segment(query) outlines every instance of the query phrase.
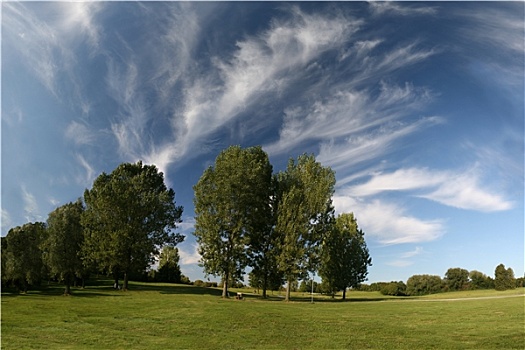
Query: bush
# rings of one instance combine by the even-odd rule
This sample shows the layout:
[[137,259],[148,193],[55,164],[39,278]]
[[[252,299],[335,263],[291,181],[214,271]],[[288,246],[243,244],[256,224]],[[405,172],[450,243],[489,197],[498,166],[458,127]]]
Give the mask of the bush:
[[205,285],[205,283],[201,280],[195,280],[193,284],[195,286],[200,287],[204,287]]
[[443,282],[440,276],[434,275],[413,275],[407,280],[406,287],[406,294],[411,296],[418,295],[422,295],[438,293],[442,291],[443,286]]
[[380,291],[382,295],[401,296],[405,296],[406,294],[406,286],[404,282],[403,281],[395,282],[397,281],[392,281],[392,282],[384,284]]

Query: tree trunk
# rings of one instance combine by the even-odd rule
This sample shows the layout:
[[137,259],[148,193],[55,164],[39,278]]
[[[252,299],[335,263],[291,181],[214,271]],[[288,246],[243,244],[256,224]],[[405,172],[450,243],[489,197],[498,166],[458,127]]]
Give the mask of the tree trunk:
[[285,301],[290,301],[291,283],[292,283],[290,278],[289,280],[288,278],[286,292]]
[[129,290],[128,289],[128,273],[126,272],[124,272],[124,278],[123,285],[122,289],[125,291]]
[[345,300],[346,296],[346,288],[343,288],[342,300]]
[[119,289],[119,278],[117,273],[114,273],[114,283],[113,288],[115,289]]
[[226,276],[223,281],[223,285],[222,298],[227,298],[229,297],[228,292],[228,279],[230,279]]
[[267,281],[268,279],[266,275],[263,278],[262,294],[262,298],[265,299],[267,298]]
[[66,280],[65,284],[65,288],[64,295],[70,295],[71,293],[71,284],[69,280]]

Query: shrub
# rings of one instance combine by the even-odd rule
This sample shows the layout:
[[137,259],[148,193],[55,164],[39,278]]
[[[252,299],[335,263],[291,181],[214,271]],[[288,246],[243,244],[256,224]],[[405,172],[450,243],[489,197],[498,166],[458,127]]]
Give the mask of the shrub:
[[205,283],[201,280],[195,280],[193,284],[194,285],[198,287],[204,287],[205,285]]
[[401,296],[405,296],[406,294],[406,286],[404,282],[403,281],[395,282],[397,281],[392,281],[392,282],[384,284],[380,291],[382,295]]
[[422,295],[438,293],[442,291],[443,286],[443,282],[440,276],[434,275],[413,275],[407,280],[406,287],[406,294],[411,296],[416,295]]

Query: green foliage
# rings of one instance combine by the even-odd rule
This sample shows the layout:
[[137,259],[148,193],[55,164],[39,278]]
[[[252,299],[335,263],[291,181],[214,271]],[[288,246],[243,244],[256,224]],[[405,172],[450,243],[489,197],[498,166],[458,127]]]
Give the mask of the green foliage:
[[516,279],[516,288],[521,288],[525,286],[525,275],[524,277],[520,277]]
[[5,255],[2,253],[2,260],[5,260],[2,272],[2,277],[16,285],[22,292],[27,292],[29,285],[38,285],[48,275],[43,262],[41,246],[47,235],[45,224],[41,222],[36,223],[30,223],[10,229],[6,237],[5,248]]
[[361,282],[365,281],[368,274],[368,266],[371,266],[371,260],[367,246],[364,237],[364,232],[358,228],[357,221],[352,213],[338,215],[335,220],[335,224],[331,225],[324,235],[321,248],[321,261],[319,273],[323,280],[325,292],[333,295],[336,291],[343,290],[343,299],[345,299],[347,288],[356,288]]
[[403,281],[393,281],[389,283],[383,283],[385,284],[381,287],[380,291],[382,295],[401,296],[405,296],[406,294],[406,290],[407,286],[406,285]]
[[481,272],[475,270],[471,270],[469,274],[470,284],[470,289],[493,289],[494,287],[494,280],[490,277],[486,275]]
[[102,173],[95,181],[92,190],[86,190],[84,196],[86,207],[81,220],[85,230],[85,244],[83,248],[83,255],[86,261],[96,264],[100,269],[112,274],[117,278],[121,273],[125,274],[123,288],[127,290],[127,282],[129,273],[136,272],[142,273],[147,267],[153,263],[154,255],[158,254],[158,247],[167,244],[177,244],[183,240],[183,236],[173,232],[182,215],[182,207],[175,205],[175,192],[165,187],[163,174],[158,172],[157,168],[153,165],[149,166],[139,162],[134,164],[126,163],[120,165],[110,174]]
[[[267,268],[263,261],[265,256],[260,250],[260,246],[267,244],[272,245],[265,240],[271,226],[271,208],[269,204],[271,187],[271,176],[272,170],[265,152],[259,147],[255,147],[244,149],[238,146],[233,146],[220,153],[216,159],[214,167],[207,168],[194,188],[195,194],[194,198],[196,221],[194,234],[199,244],[199,252],[202,256],[201,263],[205,273],[222,277],[224,281],[240,279],[250,259],[247,249],[248,245],[252,244],[251,261],[262,269]],[[223,285],[223,297],[227,297],[228,282]]]
[[406,286],[406,294],[412,296],[438,293],[442,291],[443,282],[440,276],[434,275],[429,275],[425,274],[423,275],[414,275],[410,277],[407,281]]
[[468,289],[469,275],[469,271],[465,269],[459,268],[449,268],[446,273],[444,282],[450,291],[455,291],[464,289]]
[[516,288],[516,283],[513,270],[510,267],[506,269],[504,264],[501,264],[496,267],[495,271],[495,275],[494,284],[496,290],[503,290],[512,289]]
[[[335,184],[335,174],[329,167],[324,167],[316,161],[314,156],[306,154],[298,157],[297,161],[290,159],[286,171],[278,173],[277,208],[276,230],[282,236],[281,247],[278,259],[279,267],[288,282],[304,278],[308,271],[315,271],[318,264],[320,246],[322,238],[333,212],[331,197],[333,193]],[[290,288],[287,288],[286,301],[290,296]]]
[[75,281],[76,276],[80,278],[86,275],[85,268],[81,256],[81,250],[84,240],[83,228],[80,221],[82,213],[84,209],[82,202],[79,200],[74,203],[69,203],[58,208],[49,214],[47,222],[47,237],[42,245],[44,252],[43,258],[50,272],[53,276],[57,276],[59,280],[64,282],[65,286],[64,294],[70,294],[70,287]]
[[156,276],[156,281],[161,282],[177,283],[181,283],[181,276],[182,276],[179,264],[180,259],[178,249],[172,246],[168,245],[163,248],[159,260],[159,265],[158,270]]

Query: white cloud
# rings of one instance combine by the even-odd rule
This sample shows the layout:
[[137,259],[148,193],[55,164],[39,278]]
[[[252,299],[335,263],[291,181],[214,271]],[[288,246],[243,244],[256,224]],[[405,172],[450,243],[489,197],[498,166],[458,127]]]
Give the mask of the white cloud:
[[5,233],[12,227],[13,223],[11,216],[8,211],[2,208],[1,211],[1,230],[2,234]]
[[413,261],[402,259],[397,259],[399,260],[395,260],[387,262],[386,265],[387,265],[395,267],[405,267],[413,265],[414,263]]
[[22,194],[22,198],[24,205],[25,220],[28,222],[32,222],[41,221],[42,217],[40,214],[38,204],[36,199],[34,195],[27,191],[25,185],[21,185]]
[[95,142],[96,138],[95,134],[89,127],[82,123],[76,121],[72,121],[66,128],[65,133],[66,138],[71,140],[77,145],[91,145]]
[[390,1],[370,1],[369,4],[370,8],[375,15],[398,15],[402,16],[421,15],[433,15],[437,13],[437,9],[435,7],[423,6],[419,4],[416,6],[407,5],[406,3],[401,4],[396,2]]
[[196,77],[184,90],[184,110],[174,118],[173,126],[175,142],[166,143],[164,147],[158,147],[150,153],[149,158],[158,159],[165,164],[181,158],[191,150],[192,155],[199,154],[201,150],[207,146],[203,141],[207,137],[226,125],[260,98],[270,93],[276,93],[304,74],[303,70],[324,52],[340,47],[359,26],[359,22],[338,15],[330,16],[304,13],[296,7],[291,8],[291,17],[286,20],[274,21],[271,28],[257,36],[248,37],[244,40],[237,42],[237,48],[228,60],[214,57],[214,64],[218,71],[217,76],[209,73],[199,75],[194,71]]
[[454,177],[449,178],[446,182],[442,183],[436,190],[430,193],[422,195],[420,197],[429,199],[440,203],[446,205],[458,208],[486,212],[503,211],[511,209],[514,204],[506,200],[501,195],[491,193],[479,186],[477,175],[468,173],[466,174],[460,174]]
[[91,186],[95,178],[96,173],[94,169],[90,163],[83,156],[77,153],[76,158],[77,162],[81,165],[85,173],[77,177],[77,183],[87,186]]
[[185,217],[182,222],[177,225],[177,227],[183,232],[181,233],[190,234],[194,229],[195,223],[195,219],[192,217]]
[[3,29],[2,38],[13,51],[10,55],[3,57],[4,60],[16,59],[16,53],[22,56],[22,61],[48,91],[60,100],[69,92],[59,88],[60,83],[69,82],[76,101],[68,101],[75,105],[89,105],[84,100],[79,81],[74,72],[76,59],[70,48],[70,44],[86,37],[95,48],[98,44],[99,32],[100,28],[94,23],[95,14],[102,9],[102,4],[97,2],[56,3],[51,5],[53,9],[53,16],[45,17],[46,11],[39,12],[21,3],[11,2],[2,4],[2,25]]
[[[380,93],[375,97],[368,91],[339,91],[323,101],[317,101],[305,108],[297,106],[286,110],[284,122],[280,132],[280,137],[278,141],[265,147],[269,154],[282,153],[307,141],[318,140],[333,140],[321,145],[320,158],[326,157],[325,161],[332,158],[350,158],[343,155],[346,151],[352,152],[352,157],[356,155],[365,156],[366,152],[356,149],[360,147],[376,148],[377,152],[384,150],[383,145],[390,144],[394,139],[404,136],[426,125],[441,123],[443,118],[436,117],[424,118],[408,125],[398,121],[422,107],[431,100],[431,94],[425,89],[416,89],[410,83],[402,87],[393,86],[381,81]],[[373,158],[366,155],[367,159]]]
[[402,254],[401,254],[400,258],[405,259],[411,258],[415,256],[419,255],[423,253],[423,248],[418,246],[414,250],[406,252]]
[[445,232],[444,224],[442,220],[422,220],[405,214],[406,210],[398,205],[392,203],[388,203],[377,199],[370,202],[364,202],[348,196],[337,194],[333,198],[335,208],[338,213],[348,212],[352,212],[356,215],[359,224],[363,229],[366,235],[375,239],[384,244],[414,243],[432,241],[442,236]]
[[[504,90],[506,95],[512,96],[511,101],[517,101],[521,111],[523,106],[524,65],[523,61],[525,46],[524,37],[523,2],[506,2],[494,4],[488,3],[484,6],[470,7],[453,13],[466,23],[457,29],[458,37],[462,39],[458,48],[470,61],[470,68],[475,78],[479,79],[482,84],[489,82],[490,86],[496,85],[497,90]],[[483,52],[483,55],[470,56],[473,51]]]
[[480,184],[480,177],[478,169],[474,167],[465,171],[448,171],[430,170],[426,168],[417,168],[399,169],[392,173],[375,173],[368,182],[348,187],[342,191],[347,195],[358,197],[372,196],[387,191],[418,191],[412,195],[424,198],[449,206],[464,209],[486,212],[509,210],[514,204],[504,199],[501,195],[492,193]]
[[178,245],[179,253],[181,259],[180,264],[183,265],[187,265],[196,264],[200,262],[201,256],[198,252],[198,245],[197,243],[189,244],[182,242],[184,243],[182,243]]

